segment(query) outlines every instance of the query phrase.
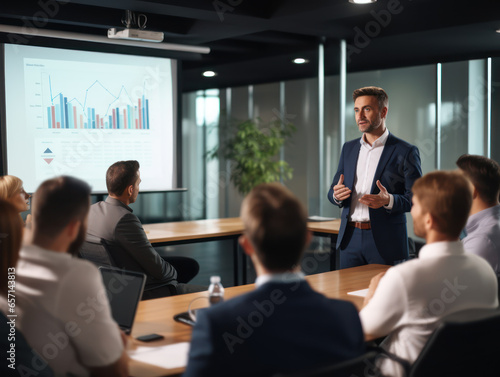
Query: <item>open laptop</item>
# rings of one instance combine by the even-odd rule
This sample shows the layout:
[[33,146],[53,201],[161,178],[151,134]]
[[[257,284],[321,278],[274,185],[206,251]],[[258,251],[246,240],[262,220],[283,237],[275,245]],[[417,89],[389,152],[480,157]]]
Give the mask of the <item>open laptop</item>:
[[146,279],[146,275],[142,273],[101,266],[99,269],[102,275],[104,285],[106,289],[113,317],[119,326],[126,334],[130,334],[135,317],[136,311],[144,289]]

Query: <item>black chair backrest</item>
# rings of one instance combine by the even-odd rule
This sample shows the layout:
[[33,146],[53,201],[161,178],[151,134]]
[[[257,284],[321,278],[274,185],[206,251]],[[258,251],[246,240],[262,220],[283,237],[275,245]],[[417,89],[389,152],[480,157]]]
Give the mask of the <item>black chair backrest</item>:
[[418,258],[420,250],[425,244],[425,243],[418,240],[416,240],[410,237],[408,237],[409,251],[409,255],[410,259],[417,258]]
[[484,310],[469,310],[454,314],[444,319],[429,339],[410,371],[410,377],[416,377],[451,376],[455,377],[466,376],[500,376],[500,366],[498,359],[500,328],[500,309]]
[[122,249],[120,245],[108,242],[103,239],[101,241],[110,257],[114,262],[116,267],[127,270],[132,271],[143,273],[147,276],[146,290],[149,289],[151,284],[162,283],[162,282],[155,279],[151,276],[148,273],[134,257],[129,253]]
[[107,253],[114,262],[116,267],[127,270],[132,271],[144,273],[150,280],[151,278],[145,269],[127,252],[122,249],[119,245],[112,243],[105,241],[107,240],[102,239],[101,241],[105,248]]
[[500,276],[497,276],[498,289],[497,292],[499,301],[500,303]]
[[380,371],[375,365],[375,359],[381,355],[375,351],[369,351],[361,356],[338,363],[304,371],[287,374],[277,374],[273,377],[331,377],[329,376],[338,377],[353,377],[376,376],[380,376]]
[[80,257],[88,260],[92,262],[97,266],[104,266],[108,267],[111,266],[116,267],[116,263],[108,252],[106,248],[101,240],[102,239],[88,235],[87,236],[79,251]]
[[167,284],[150,276],[147,272],[129,253],[125,251],[118,245],[106,242],[108,241],[88,235],[80,250],[80,257],[88,260],[92,262],[97,266],[113,267],[124,270],[142,273],[147,276],[146,284],[143,295],[143,299],[150,299],[175,295],[177,291],[175,284]]

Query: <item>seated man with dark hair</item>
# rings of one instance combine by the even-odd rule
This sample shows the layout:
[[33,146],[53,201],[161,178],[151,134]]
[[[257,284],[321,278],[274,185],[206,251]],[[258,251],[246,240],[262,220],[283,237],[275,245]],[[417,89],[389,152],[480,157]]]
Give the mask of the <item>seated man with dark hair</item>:
[[[373,278],[360,315],[365,335],[367,340],[389,335],[382,343],[382,347],[411,364],[416,360],[427,341],[442,319],[451,314],[470,309],[485,309],[498,307],[497,290],[497,279],[491,267],[484,259],[472,254],[467,254],[459,238],[460,232],[464,228],[472,203],[472,190],[466,178],[459,172],[436,171],[428,174],[417,180],[413,186],[413,205],[411,211],[415,235],[426,239],[426,244],[420,251],[418,258],[393,267]],[[399,376],[404,375],[399,365],[389,359],[384,359],[381,372],[386,376]]]
[[196,324],[193,331],[188,364],[184,376],[271,376],[279,372],[289,372],[342,361],[361,355],[364,351],[363,335],[359,317],[354,304],[345,301],[330,299],[311,289],[300,270],[301,257],[310,239],[305,210],[293,194],[280,184],[262,184],[253,189],[243,202],[241,212],[245,230],[239,241],[246,254],[251,258],[258,276],[255,291],[246,294],[197,312]]
[[33,363],[20,375],[38,375],[37,369],[42,368],[47,362],[57,376],[128,376],[127,356],[124,348],[125,337],[112,317],[106,292],[98,269],[90,262],[71,257],[77,252],[85,237],[88,210],[90,206],[90,187],[83,181],[70,177],[58,177],[42,183],[36,191],[33,198],[31,244],[22,248],[15,276],[15,301],[16,326],[24,335],[38,355],[33,355]]
[[[120,268],[141,272],[147,274],[147,280],[143,299],[148,299],[198,291],[206,290],[206,287],[184,284],[191,280],[199,271],[199,265],[194,259],[182,257],[161,257],[151,244],[148,239],[140,221],[128,205],[136,201],[141,181],[138,161],[133,160],[116,162],[108,168],[106,175],[106,182],[109,196],[103,201],[93,204],[90,209],[87,234],[106,241],[110,249],[114,250],[115,261]],[[174,267],[174,262],[180,270]],[[171,292],[173,286],[176,292]]]
[[460,169],[472,183],[474,187],[473,194],[473,201],[469,217],[465,228],[466,236],[462,241],[466,251],[480,256],[486,259],[494,269],[496,274],[500,277],[500,206],[499,202],[500,186],[500,166],[496,161],[482,156],[464,154],[455,162]]

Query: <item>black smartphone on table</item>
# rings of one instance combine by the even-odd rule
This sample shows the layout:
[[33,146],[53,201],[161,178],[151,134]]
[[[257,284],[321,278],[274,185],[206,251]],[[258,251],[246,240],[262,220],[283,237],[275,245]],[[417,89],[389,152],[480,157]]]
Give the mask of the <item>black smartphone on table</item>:
[[136,339],[143,342],[147,342],[164,339],[164,336],[163,336],[159,334],[146,334],[148,335],[144,335],[136,337]]

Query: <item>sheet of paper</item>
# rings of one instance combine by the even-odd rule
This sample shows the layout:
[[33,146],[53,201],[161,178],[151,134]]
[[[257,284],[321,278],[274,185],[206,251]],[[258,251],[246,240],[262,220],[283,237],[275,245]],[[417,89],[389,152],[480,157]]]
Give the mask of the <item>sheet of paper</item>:
[[362,297],[365,297],[367,294],[369,289],[367,288],[365,289],[349,292],[346,294],[356,296]]
[[336,220],[336,218],[330,217],[325,217],[314,215],[308,217],[308,221],[312,222],[316,222],[329,221]]
[[148,238],[156,238],[167,237],[172,235],[171,232],[155,229],[146,229],[145,232]]
[[170,345],[155,347],[138,347],[137,349],[128,351],[129,357],[135,360],[168,369],[184,367],[187,365],[189,346],[189,342],[183,342]]

